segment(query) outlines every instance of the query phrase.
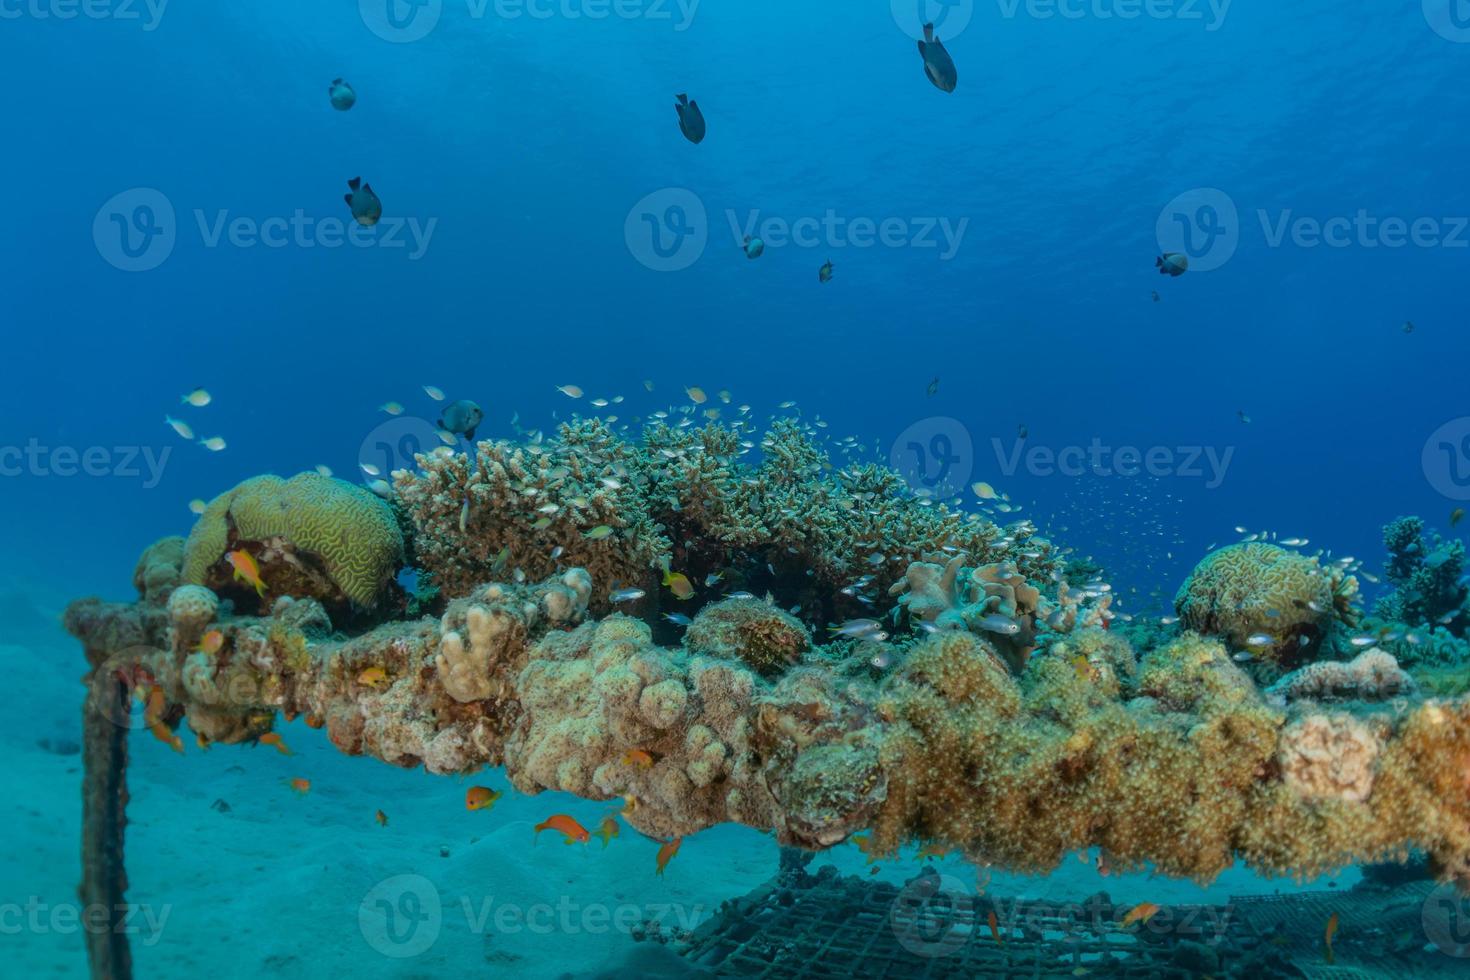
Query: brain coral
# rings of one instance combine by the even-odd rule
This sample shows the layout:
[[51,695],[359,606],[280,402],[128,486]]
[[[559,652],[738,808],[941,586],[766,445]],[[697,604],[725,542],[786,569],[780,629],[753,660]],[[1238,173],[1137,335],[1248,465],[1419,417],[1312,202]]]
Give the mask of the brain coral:
[[[1229,640],[1235,647],[1248,649],[1261,659],[1279,664],[1310,659],[1336,621],[1355,626],[1358,614],[1351,604],[1357,592],[1357,580],[1334,569],[1323,569],[1316,560],[1263,541],[1227,546],[1204,557],[1175,596],[1175,607],[1185,628]],[[1270,636],[1270,643],[1249,642],[1260,635]]]
[[191,584],[204,584],[210,570],[235,542],[268,542],[281,538],[298,552],[317,557],[329,578],[349,599],[361,606],[371,606],[403,561],[404,541],[391,507],[372,493],[348,483],[314,473],[304,473],[287,480],[271,475],[252,478],[211,501],[186,540],[182,581]]

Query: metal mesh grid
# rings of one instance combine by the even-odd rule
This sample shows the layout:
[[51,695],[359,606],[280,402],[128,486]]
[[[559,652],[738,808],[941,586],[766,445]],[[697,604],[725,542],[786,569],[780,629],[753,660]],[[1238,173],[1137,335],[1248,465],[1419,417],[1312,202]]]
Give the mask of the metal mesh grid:
[[[1075,977],[1188,978],[1204,976],[1303,977],[1325,980],[1470,975],[1465,961],[1424,954],[1419,916],[1431,884],[1419,883],[1368,893],[1348,891],[1240,897],[1220,906],[1182,905],[1161,909],[1145,926],[1120,924],[1131,905],[1113,905],[1103,893],[1073,904],[975,896],[962,888],[949,888],[930,872],[903,885],[837,876],[825,868],[818,876],[785,874],[741,899],[726,902],[719,914],[695,932],[684,954],[697,966],[721,976],[801,980],[939,980],[962,977],[1011,978]],[[1326,962],[1323,931],[1334,911],[1340,916],[1333,963]]]

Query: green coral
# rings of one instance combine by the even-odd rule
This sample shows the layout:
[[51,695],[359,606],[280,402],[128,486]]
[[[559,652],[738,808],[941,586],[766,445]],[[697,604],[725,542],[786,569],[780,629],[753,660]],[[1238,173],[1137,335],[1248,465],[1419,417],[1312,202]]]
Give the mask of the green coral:
[[235,541],[260,542],[282,539],[298,551],[318,557],[333,583],[352,601],[364,607],[372,605],[403,561],[404,541],[391,507],[366,489],[314,473],[303,473],[288,480],[272,475],[253,477],[211,501],[189,535],[185,547],[182,580],[188,584],[204,584],[210,569]]

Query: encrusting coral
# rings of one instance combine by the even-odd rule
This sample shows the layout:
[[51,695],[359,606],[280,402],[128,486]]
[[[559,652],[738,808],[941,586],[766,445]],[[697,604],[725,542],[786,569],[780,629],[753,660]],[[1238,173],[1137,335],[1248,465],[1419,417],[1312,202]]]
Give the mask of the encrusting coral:
[[[472,457],[438,453],[424,459],[425,472],[395,477],[419,539],[413,545],[451,596],[440,616],[384,623],[354,638],[333,633],[322,604],[309,594],[242,616],[197,586],[133,604],[79,600],[66,615],[97,673],[146,691],[164,733],[185,721],[204,743],[258,741],[282,714],[321,729],[340,751],[445,774],[501,765],[514,788],[617,801],[632,827],[664,840],[730,821],[772,831],[781,844],[823,849],[868,828],[871,856],[915,840],[955,847],[975,862],[1039,873],[1076,851],[1096,846],[1108,865],[1209,880],[1238,858],[1265,872],[1309,877],[1350,864],[1428,852],[1439,874],[1470,890],[1470,700],[1424,698],[1380,650],[1343,665],[1317,665],[1264,692],[1220,640],[1186,631],[1139,657],[1112,624],[1106,591],[1066,582],[1049,545],[1016,550],[1012,533],[908,498],[868,496],[888,480],[877,468],[827,472],[821,453],[790,428],[773,434],[765,465],[741,466],[730,430],[656,427],[637,449],[597,423],[573,423],[555,443],[481,443]],[[1228,639],[1269,622],[1283,640],[1322,635],[1350,616],[1354,582],[1280,549],[1244,548],[1215,555],[1180,594],[1181,614]],[[667,617],[610,613],[609,592],[676,569],[698,582],[753,576],[766,565],[768,587],[800,616],[750,594],[678,605],[694,614],[681,641],[659,642]],[[819,644],[808,626],[881,588],[899,596],[892,643],[874,618]]]
[[188,584],[206,586],[254,609],[257,592],[246,583],[237,583],[226,555],[237,548],[246,551],[258,563],[265,592],[259,603],[266,608],[275,596],[312,596],[345,616],[354,611],[374,610],[390,592],[393,577],[404,561],[404,541],[392,508],[366,489],[314,473],[304,473],[287,480],[268,475],[249,479],[208,503],[184,546],[182,580]]
[[1337,625],[1356,626],[1359,614],[1353,603],[1359,588],[1355,578],[1334,567],[1323,568],[1316,559],[1263,541],[1226,546],[1207,555],[1195,568],[1175,597],[1175,607],[1184,628],[1228,640],[1235,648],[1248,650],[1259,659],[1286,668],[1314,658],[1329,642]]

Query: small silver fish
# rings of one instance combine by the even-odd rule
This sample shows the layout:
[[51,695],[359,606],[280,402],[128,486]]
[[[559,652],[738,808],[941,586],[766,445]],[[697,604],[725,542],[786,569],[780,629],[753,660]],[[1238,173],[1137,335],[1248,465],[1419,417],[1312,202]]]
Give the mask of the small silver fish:
[[645,590],[636,587],[616,590],[609,595],[610,602],[619,603],[633,601],[643,598],[646,594]]
[[687,627],[693,622],[688,616],[678,613],[664,613],[663,618],[670,622],[682,627]]
[[1007,635],[1014,635],[1020,632],[1021,626],[1016,621],[998,613],[993,613],[973,624],[984,631]]

